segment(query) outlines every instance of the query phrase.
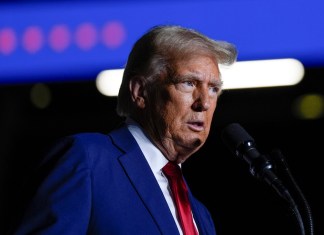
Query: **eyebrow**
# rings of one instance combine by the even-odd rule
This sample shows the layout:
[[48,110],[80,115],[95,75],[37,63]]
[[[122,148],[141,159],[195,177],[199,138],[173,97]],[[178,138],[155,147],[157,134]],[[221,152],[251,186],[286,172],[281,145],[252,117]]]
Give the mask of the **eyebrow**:
[[[198,73],[192,72],[191,73],[183,75],[177,75],[172,78],[172,81],[177,82],[189,79],[191,79],[199,81],[203,81],[203,79]],[[223,86],[223,81],[220,76],[220,78],[219,79],[213,78],[210,82],[210,84],[212,84],[217,87],[222,88]]]

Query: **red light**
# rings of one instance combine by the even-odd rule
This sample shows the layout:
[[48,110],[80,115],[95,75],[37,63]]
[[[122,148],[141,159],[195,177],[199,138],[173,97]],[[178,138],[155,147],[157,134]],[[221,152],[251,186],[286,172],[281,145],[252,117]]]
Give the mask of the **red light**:
[[35,26],[31,26],[27,28],[23,36],[23,46],[26,50],[27,51],[31,53],[35,53],[40,50],[43,45],[44,41],[44,38],[40,28]]
[[97,33],[96,29],[94,25],[90,23],[83,23],[77,28],[76,33],[76,43],[81,49],[85,50],[89,50],[94,47],[97,42]]
[[53,28],[50,33],[49,38],[49,43],[53,50],[60,52],[64,51],[69,45],[71,42],[71,36],[68,27],[64,25],[58,25],[54,27]]
[[0,29],[0,53],[5,54],[3,55],[8,55],[13,52],[16,48],[17,41],[15,33],[11,28],[3,28],[5,29]]
[[103,43],[109,48],[116,48],[122,44],[124,40],[126,35],[125,30],[122,24],[118,22],[109,22],[104,26],[102,34]]

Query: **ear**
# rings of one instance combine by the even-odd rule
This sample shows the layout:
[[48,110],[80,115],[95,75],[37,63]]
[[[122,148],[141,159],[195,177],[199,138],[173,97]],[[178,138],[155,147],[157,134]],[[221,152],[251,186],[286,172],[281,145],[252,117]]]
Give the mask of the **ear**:
[[136,104],[138,108],[144,109],[145,107],[145,87],[144,78],[142,77],[135,77],[130,80],[129,87],[131,94],[132,99]]

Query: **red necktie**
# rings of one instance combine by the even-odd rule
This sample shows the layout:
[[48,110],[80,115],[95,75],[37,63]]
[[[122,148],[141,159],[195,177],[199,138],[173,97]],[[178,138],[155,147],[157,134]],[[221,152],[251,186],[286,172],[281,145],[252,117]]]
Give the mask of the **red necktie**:
[[162,170],[168,180],[172,191],[175,204],[178,212],[180,223],[184,235],[196,235],[198,234],[193,221],[191,209],[188,196],[188,190],[182,176],[181,169],[177,164],[172,162],[168,162],[163,168]]

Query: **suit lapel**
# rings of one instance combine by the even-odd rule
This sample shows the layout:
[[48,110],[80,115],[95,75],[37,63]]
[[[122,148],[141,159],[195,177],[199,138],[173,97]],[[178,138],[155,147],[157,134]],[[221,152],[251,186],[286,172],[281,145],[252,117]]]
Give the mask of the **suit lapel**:
[[200,214],[192,194],[191,193],[189,188],[188,186],[189,194],[189,199],[191,206],[192,211],[194,219],[198,228],[200,235],[207,234],[206,232],[205,234],[205,228],[203,226],[204,223],[202,221],[201,214]]
[[[120,156],[119,160],[129,178],[143,203],[154,219],[162,234],[177,234],[178,232],[177,228],[171,213],[160,188],[147,162],[136,141],[126,127],[114,132],[111,135],[114,142],[118,147],[124,151],[124,154]],[[123,141],[127,139],[127,143]]]

